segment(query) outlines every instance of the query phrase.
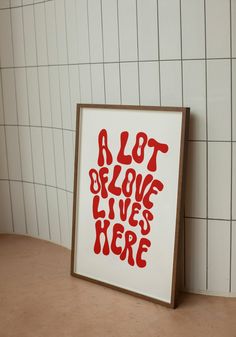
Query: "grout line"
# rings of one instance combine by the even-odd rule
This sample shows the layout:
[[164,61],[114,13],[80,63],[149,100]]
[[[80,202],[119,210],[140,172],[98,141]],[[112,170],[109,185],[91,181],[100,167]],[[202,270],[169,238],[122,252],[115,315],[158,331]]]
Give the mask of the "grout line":
[[0,126],[4,126],[13,127],[15,126],[20,127],[37,128],[53,129],[58,130],[69,131],[75,133],[76,131],[77,130],[71,129],[63,128],[51,126],[41,125],[43,126],[38,125],[24,124],[0,124]]
[[[13,212],[12,197],[12,195],[10,183],[11,182],[10,178],[9,161],[7,147],[6,127],[7,126],[4,126],[5,147],[6,155],[7,166],[7,170],[8,180],[7,178],[9,191],[10,201],[11,215],[12,225],[12,229],[13,233],[15,232],[15,228]],[[3,91],[3,87],[2,72],[1,68],[0,67],[0,72],[1,90],[2,98],[3,116],[3,120],[5,123],[5,108]]]
[[236,143],[236,141],[226,140],[193,140],[189,139],[188,142],[196,142],[211,143]]
[[[232,219],[219,218],[205,217],[189,216],[185,216],[186,219],[193,219],[206,220],[221,221],[225,221],[230,222],[231,220]],[[235,221],[236,219],[234,220],[233,218],[233,221]]]
[[[16,112],[17,124],[19,124],[19,117],[18,112],[19,114],[18,107],[18,102],[16,88],[16,76],[15,69],[13,69],[14,81],[13,96],[15,93],[15,102]],[[26,209],[25,192],[23,183],[22,184],[21,188],[22,186],[23,205],[24,210],[25,226],[25,231],[27,235],[28,233],[28,225],[27,220]],[[12,11],[10,8],[10,16],[11,36],[11,41],[13,60],[13,65],[15,65],[15,53],[13,41],[13,34],[12,15]],[[20,143],[20,136],[19,129],[17,126],[17,134],[19,149],[20,169],[20,171],[21,181],[23,177],[22,172],[22,155]]]
[[161,74],[160,57],[160,35],[159,18],[159,3],[158,1],[160,0],[156,0],[157,10],[157,31],[158,47],[158,63],[159,79],[159,98],[160,106],[162,105],[161,90]]
[[[16,127],[14,126],[20,127],[37,128],[51,129],[67,131],[74,133],[77,131],[73,129],[62,128],[50,126],[43,125],[43,126],[38,125],[22,124],[0,124],[0,126],[5,127],[3,126],[12,127]],[[235,141],[233,140],[200,140],[188,139],[188,142],[192,142],[209,143],[236,143],[236,139]]]
[[[15,69],[13,69],[14,81],[15,102],[16,106],[16,114],[17,126],[19,123],[19,119],[18,102],[16,88],[16,73]],[[24,209],[25,225],[25,231],[27,235],[28,233],[28,226],[26,212],[25,192],[23,182],[21,188],[22,186],[23,204]],[[13,35],[12,16],[12,9],[10,9],[10,15],[11,35],[11,41],[13,60],[13,65],[15,65],[15,53],[13,41]],[[20,141],[20,134],[18,126],[17,128],[17,133],[19,149],[20,163],[20,173],[21,179],[23,178],[22,173],[22,155]]]
[[[182,38],[183,31],[182,28],[182,4],[181,0],[179,0],[179,5],[180,25],[180,46],[181,64],[180,62],[181,68],[181,103],[183,107],[184,105],[184,88],[183,69],[183,57]],[[185,218],[186,210],[185,199],[184,201],[184,207],[183,211],[184,215],[183,226],[183,275],[183,286],[185,289],[186,285],[186,243],[185,245],[186,239],[186,227]]]
[[138,59],[137,65],[138,81],[138,104],[141,105],[141,101],[140,78],[140,62],[139,58],[140,60],[139,49],[139,41],[138,24],[138,7],[137,0],[136,0],[135,4],[137,5],[135,5],[136,11],[136,33],[137,49],[137,61]]
[[206,226],[206,290],[208,290],[208,271],[209,273],[208,264],[208,236],[209,232],[208,223],[208,206],[209,208],[208,201],[209,196],[208,193],[208,173],[209,175],[208,168],[208,100],[208,91],[207,84],[208,86],[207,65],[207,41],[206,22],[207,20],[206,15],[207,17],[206,8],[206,0],[204,0],[204,26],[205,46],[205,82],[206,88],[205,86],[206,100],[206,219],[207,217]]
[[[56,173],[56,171],[55,146],[54,138],[53,129],[54,131],[53,127],[48,127],[45,129],[50,129],[51,133],[52,144],[53,152],[53,159],[54,167],[55,181],[57,187]],[[49,100],[51,120],[51,126],[53,125],[52,112],[52,104],[51,85],[51,80],[49,71],[49,67],[47,65],[47,70],[49,89]],[[46,5],[44,4],[45,23],[46,37],[46,46],[47,62],[49,59],[48,41],[47,28],[47,20],[46,9]],[[49,207],[48,210],[48,225],[49,235],[49,239],[52,240],[52,232],[51,228],[49,212]],[[58,190],[57,192],[57,205],[59,209],[58,194]],[[46,192],[47,195],[48,191],[48,189]]]
[[72,117],[72,108],[71,104],[72,98],[71,94],[70,75],[69,69],[70,65],[69,58],[69,50],[68,46],[69,44],[68,39],[67,22],[66,9],[65,0],[64,0],[64,4],[65,18],[65,28],[66,40],[67,58],[67,65],[68,83],[69,96],[70,114],[70,120],[71,128],[73,127],[72,122],[73,118]]
[[122,97],[122,85],[121,68],[121,63],[120,46],[120,33],[119,16],[119,0],[117,0],[116,4],[117,10],[117,21],[118,31],[117,29],[118,33],[118,49],[119,63],[118,61],[119,67],[119,79],[120,95],[120,103],[121,105],[123,100]]
[[0,181],[6,181],[10,183],[13,182],[20,182],[25,183],[32,184],[40,186],[48,187],[53,188],[57,190],[59,190],[69,193],[73,194],[73,191],[72,191],[62,188],[48,184],[45,184],[33,181],[29,181],[24,179],[22,180],[12,179],[8,179],[0,178]]
[[230,190],[230,220],[231,218],[230,225],[230,251],[229,272],[229,292],[233,291],[232,290],[232,247],[233,243],[232,238],[232,228],[233,208],[233,141],[232,143],[233,137],[233,87],[232,89],[233,84],[232,71],[233,71],[232,66],[232,2],[233,1],[229,0],[230,10],[230,14],[229,12],[230,18],[230,98],[231,118],[231,149],[230,147],[231,153],[231,168],[230,177],[231,181]]
[[[38,94],[39,104],[40,118],[41,128],[40,126],[42,145],[43,164],[44,177],[44,181],[46,186],[46,172],[45,153],[45,147],[44,149],[45,143],[44,136],[42,126],[42,109],[41,100],[42,102],[40,90],[39,73],[39,69],[37,66],[37,76]],[[34,27],[35,42],[36,58],[36,59],[38,65],[38,52],[37,39],[36,30],[35,11],[35,7],[33,7],[33,11]],[[48,195],[47,190],[45,191],[46,193],[47,209],[48,223],[49,228],[50,226],[49,212]]]
[[[31,156],[31,166],[33,178],[33,181],[35,181],[35,172],[33,162],[33,156],[32,137],[32,131],[30,127],[29,132],[29,137]],[[31,119],[29,108],[29,100],[28,81],[28,75],[27,68],[26,68],[24,73],[25,73],[26,88],[27,100],[27,107],[29,123],[30,123],[30,117]],[[25,34],[24,15],[23,7],[21,7],[22,20],[23,34],[23,40],[24,56],[24,60],[26,64],[26,53]],[[36,216],[37,228],[39,234],[39,229],[38,210],[38,206],[36,194],[36,188],[34,184],[34,199],[36,211]]]
[[[86,1],[87,5],[87,22],[88,28],[87,26],[88,30],[88,43],[89,59],[89,63],[88,63],[90,71],[90,82],[91,98],[91,103],[93,103],[93,93],[92,76],[92,64],[98,64],[96,63],[92,63],[91,60],[91,48],[90,33],[89,16],[89,3],[88,5],[89,0]],[[100,63],[101,65],[101,62]]]
[[[66,8],[66,1],[64,0],[64,4],[65,20],[65,28],[66,40],[67,58],[68,67],[67,65],[68,84],[69,95],[70,101],[69,99],[70,111],[70,124],[72,128],[72,115],[71,96],[71,90],[70,81],[69,62],[69,51],[68,44],[69,46],[68,39],[67,23]],[[67,187],[67,176],[66,163],[65,148],[64,131],[63,132],[63,149],[65,174],[65,183]],[[67,229],[69,225],[69,203],[67,195],[66,194],[67,206]],[[74,3],[75,5],[75,2]]]
[[102,41],[102,49],[103,65],[102,63],[103,67],[103,78],[104,94],[104,98],[105,104],[107,100],[106,97],[106,90],[105,73],[105,67],[104,60],[105,62],[104,49],[104,35],[103,18],[103,0],[100,0],[101,16],[101,25]]
[[53,0],[43,0],[45,1],[36,2],[38,3],[24,4],[16,6],[11,6],[11,5],[8,7],[0,8],[0,12],[2,10],[12,9],[25,7],[32,6],[39,4],[45,3],[48,2],[55,1]]
[[[57,68],[58,76],[59,93],[60,99],[59,97],[60,106],[60,110],[61,126],[63,126],[62,104],[61,97],[61,83],[59,67]],[[57,60],[59,60],[59,52],[58,27],[56,11],[55,2],[54,0],[54,10],[55,20],[56,32]],[[57,210],[59,222],[59,226],[60,244],[62,241],[61,222],[61,220],[59,208],[59,195],[57,192]],[[65,151],[64,142],[63,129],[61,129],[61,136],[63,149],[64,168],[64,170],[66,170],[65,165]],[[58,187],[57,171],[58,172],[56,165],[56,161],[55,161],[56,177],[56,183]],[[53,132],[53,137],[54,147],[55,145],[55,135]],[[65,187],[66,185],[66,171],[64,175],[65,181]],[[65,6],[65,2],[63,1],[64,2],[64,6]],[[55,159],[56,160],[56,156]]]
[[86,65],[97,65],[114,64],[139,63],[143,63],[174,62],[179,62],[184,61],[188,62],[201,61],[206,61],[232,60],[236,59],[236,57],[227,57],[221,58],[223,57],[218,57],[212,58],[196,58],[188,59],[190,58],[164,59],[160,59],[140,60],[134,60],[136,61],[130,60],[109,61],[85,62],[80,62],[60,63],[56,63],[50,64],[44,65],[46,64],[27,65],[21,66],[1,66],[1,69],[8,69],[25,68],[29,68],[46,67],[44,66],[53,67],[61,66]]

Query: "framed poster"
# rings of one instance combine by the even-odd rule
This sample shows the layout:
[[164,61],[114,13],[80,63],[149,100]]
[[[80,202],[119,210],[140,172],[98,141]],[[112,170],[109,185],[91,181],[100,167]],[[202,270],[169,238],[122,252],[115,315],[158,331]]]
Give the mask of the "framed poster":
[[81,104],[77,106],[77,118],[74,187],[73,223],[72,244],[71,275],[105,285],[158,302],[170,307],[175,307],[176,279],[178,242],[183,193],[183,178],[185,155],[185,148],[189,109],[183,108]]

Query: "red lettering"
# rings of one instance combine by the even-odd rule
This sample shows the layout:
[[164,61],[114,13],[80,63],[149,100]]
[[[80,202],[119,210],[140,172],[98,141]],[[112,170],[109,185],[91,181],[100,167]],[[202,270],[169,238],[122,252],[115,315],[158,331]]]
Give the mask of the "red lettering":
[[121,171],[121,166],[119,165],[115,165],[113,172],[113,176],[111,181],[108,187],[108,191],[113,194],[119,196],[121,193],[121,188],[116,186],[115,185],[117,178],[118,178]]
[[93,201],[93,215],[94,219],[101,218],[105,218],[105,211],[103,210],[99,211],[98,209],[100,200],[100,196],[96,196],[98,195],[94,196]]
[[138,202],[142,201],[146,188],[151,182],[153,180],[153,176],[150,174],[149,174],[143,179],[142,175],[140,174],[138,174],[136,180],[136,189],[135,198]]
[[141,228],[141,234],[143,235],[147,235],[150,231],[150,221],[154,220],[152,219],[154,218],[152,213],[148,210],[144,210],[143,212],[143,216],[145,220],[144,222],[144,220],[140,220],[139,224]]
[[97,220],[95,224],[96,234],[96,238],[94,246],[94,251],[97,255],[98,254],[101,252],[101,244],[100,240],[101,234],[104,234],[104,243],[102,251],[104,255],[108,255],[110,250],[109,251],[109,246],[107,234],[107,231],[110,224],[110,221],[108,220],[104,220],[104,227],[102,227],[101,222],[101,220]]
[[89,172],[90,180],[90,190],[93,194],[97,194],[100,190],[101,186],[99,181],[99,177],[98,173],[95,169],[91,169]]
[[131,202],[131,200],[132,199],[128,198],[126,200],[125,198],[125,202],[122,198],[119,202],[120,216],[120,217],[122,221],[126,221],[127,217],[127,214],[128,208]]
[[115,218],[114,207],[114,200],[115,202],[114,198],[110,198],[109,201],[109,214],[108,216],[110,220],[114,219]]
[[150,187],[148,191],[144,197],[143,200],[143,204],[145,207],[145,208],[149,209],[153,207],[153,203],[150,201],[150,197],[152,194],[157,195],[158,193],[158,191],[162,191],[164,186],[161,181],[157,180],[153,180]]
[[151,138],[150,140],[149,138],[148,145],[149,147],[153,147],[153,153],[151,157],[147,166],[148,170],[153,172],[157,170],[157,162],[156,164],[157,159],[157,155],[158,151],[162,151],[160,152],[165,153],[168,151],[168,146],[167,144],[163,144],[156,141],[155,139]]
[[121,254],[122,249],[121,247],[116,245],[116,243],[117,239],[121,239],[124,231],[124,226],[118,223],[114,225],[113,230],[113,236],[111,244],[111,249],[114,254],[119,255]]
[[107,167],[103,167],[99,170],[99,174],[101,186],[101,194],[102,198],[107,198],[108,195],[106,187],[106,182],[107,184],[108,179],[107,175],[109,171]]
[[146,262],[143,258],[142,260],[142,255],[143,253],[148,251],[148,249],[151,245],[151,242],[146,238],[141,238],[137,252],[136,259],[136,263],[138,267],[143,268],[146,266]]
[[134,169],[130,168],[126,171],[124,180],[122,184],[122,190],[123,194],[127,197],[130,197],[132,194],[133,188],[133,184],[135,180],[136,175],[136,171]]
[[129,135],[130,134],[126,131],[125,131],[121,133],[120,138],[120,149],[117,158],[117,160],[119,163],[127,165],[131,163],[132,159],[131,155],[125,155],[124,152],[127,142]]
[[135,233],[131,231],[126,231],[125,234],[125,246],[121,254],[120,253],[120,258],[121,260],[125,260],[126,258],[127,253],[128,255],[128,263],[132,266],[134,266],[134,262],[132,246],[136,243],[137,239],[137,237]]
[[139,132],[136,136],[136,142],[133,148],[132,153],[133,159],[138,163],[142,163],[142,162],[144,158],[144,150],[147,143],[147,135],[143,132]]
[[106,164],[109,165],[111,164],[113,160],[112,155],[108,147],[108,140],[107,131],[104,129],[102,129],[99,134],[98,137],[99,153],[97,162],[99,166],[104,166],[105,160],[104,155],[104,151],[106,155]]
[[132,206],[132,209],[131,214],[129,218],[129,224],[132,226],[137,226],[138,222],[139,221],[134,218],[137,213],[138,215],[141,208],[141,205],[139,203],[135,202],[134,202]]

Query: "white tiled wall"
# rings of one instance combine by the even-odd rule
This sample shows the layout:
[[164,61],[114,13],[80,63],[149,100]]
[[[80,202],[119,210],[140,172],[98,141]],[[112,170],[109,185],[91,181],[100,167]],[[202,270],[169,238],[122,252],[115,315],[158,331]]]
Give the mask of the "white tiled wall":
[[236,294],[236,137],[236,2],[231,0],[49,0],[0,0],[0,60],[1,64],[0,91],[0,208],[1,215],[0,231],[32,235],[70,247],[72,208],[73,171],[76,107],[77,102],[100,103],[191,106],[191,116],[188,152],[187,186],[185,209],[185,244],[183,259],[185,274],[183,278],[185,288],[191,291]]

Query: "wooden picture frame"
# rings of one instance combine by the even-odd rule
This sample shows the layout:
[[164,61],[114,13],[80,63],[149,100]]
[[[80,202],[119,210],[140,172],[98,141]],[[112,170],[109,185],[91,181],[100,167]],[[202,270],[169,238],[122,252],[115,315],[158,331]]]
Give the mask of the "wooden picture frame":
[[132,294],[173,308],[176,306],[178,249],[180,224],[183,214],[184,175],[186,156],[186,143],[188,131],[189,108],[119,105],[77,104],[77,112],[74,177],[73,222],[72,236],[71,275]]

